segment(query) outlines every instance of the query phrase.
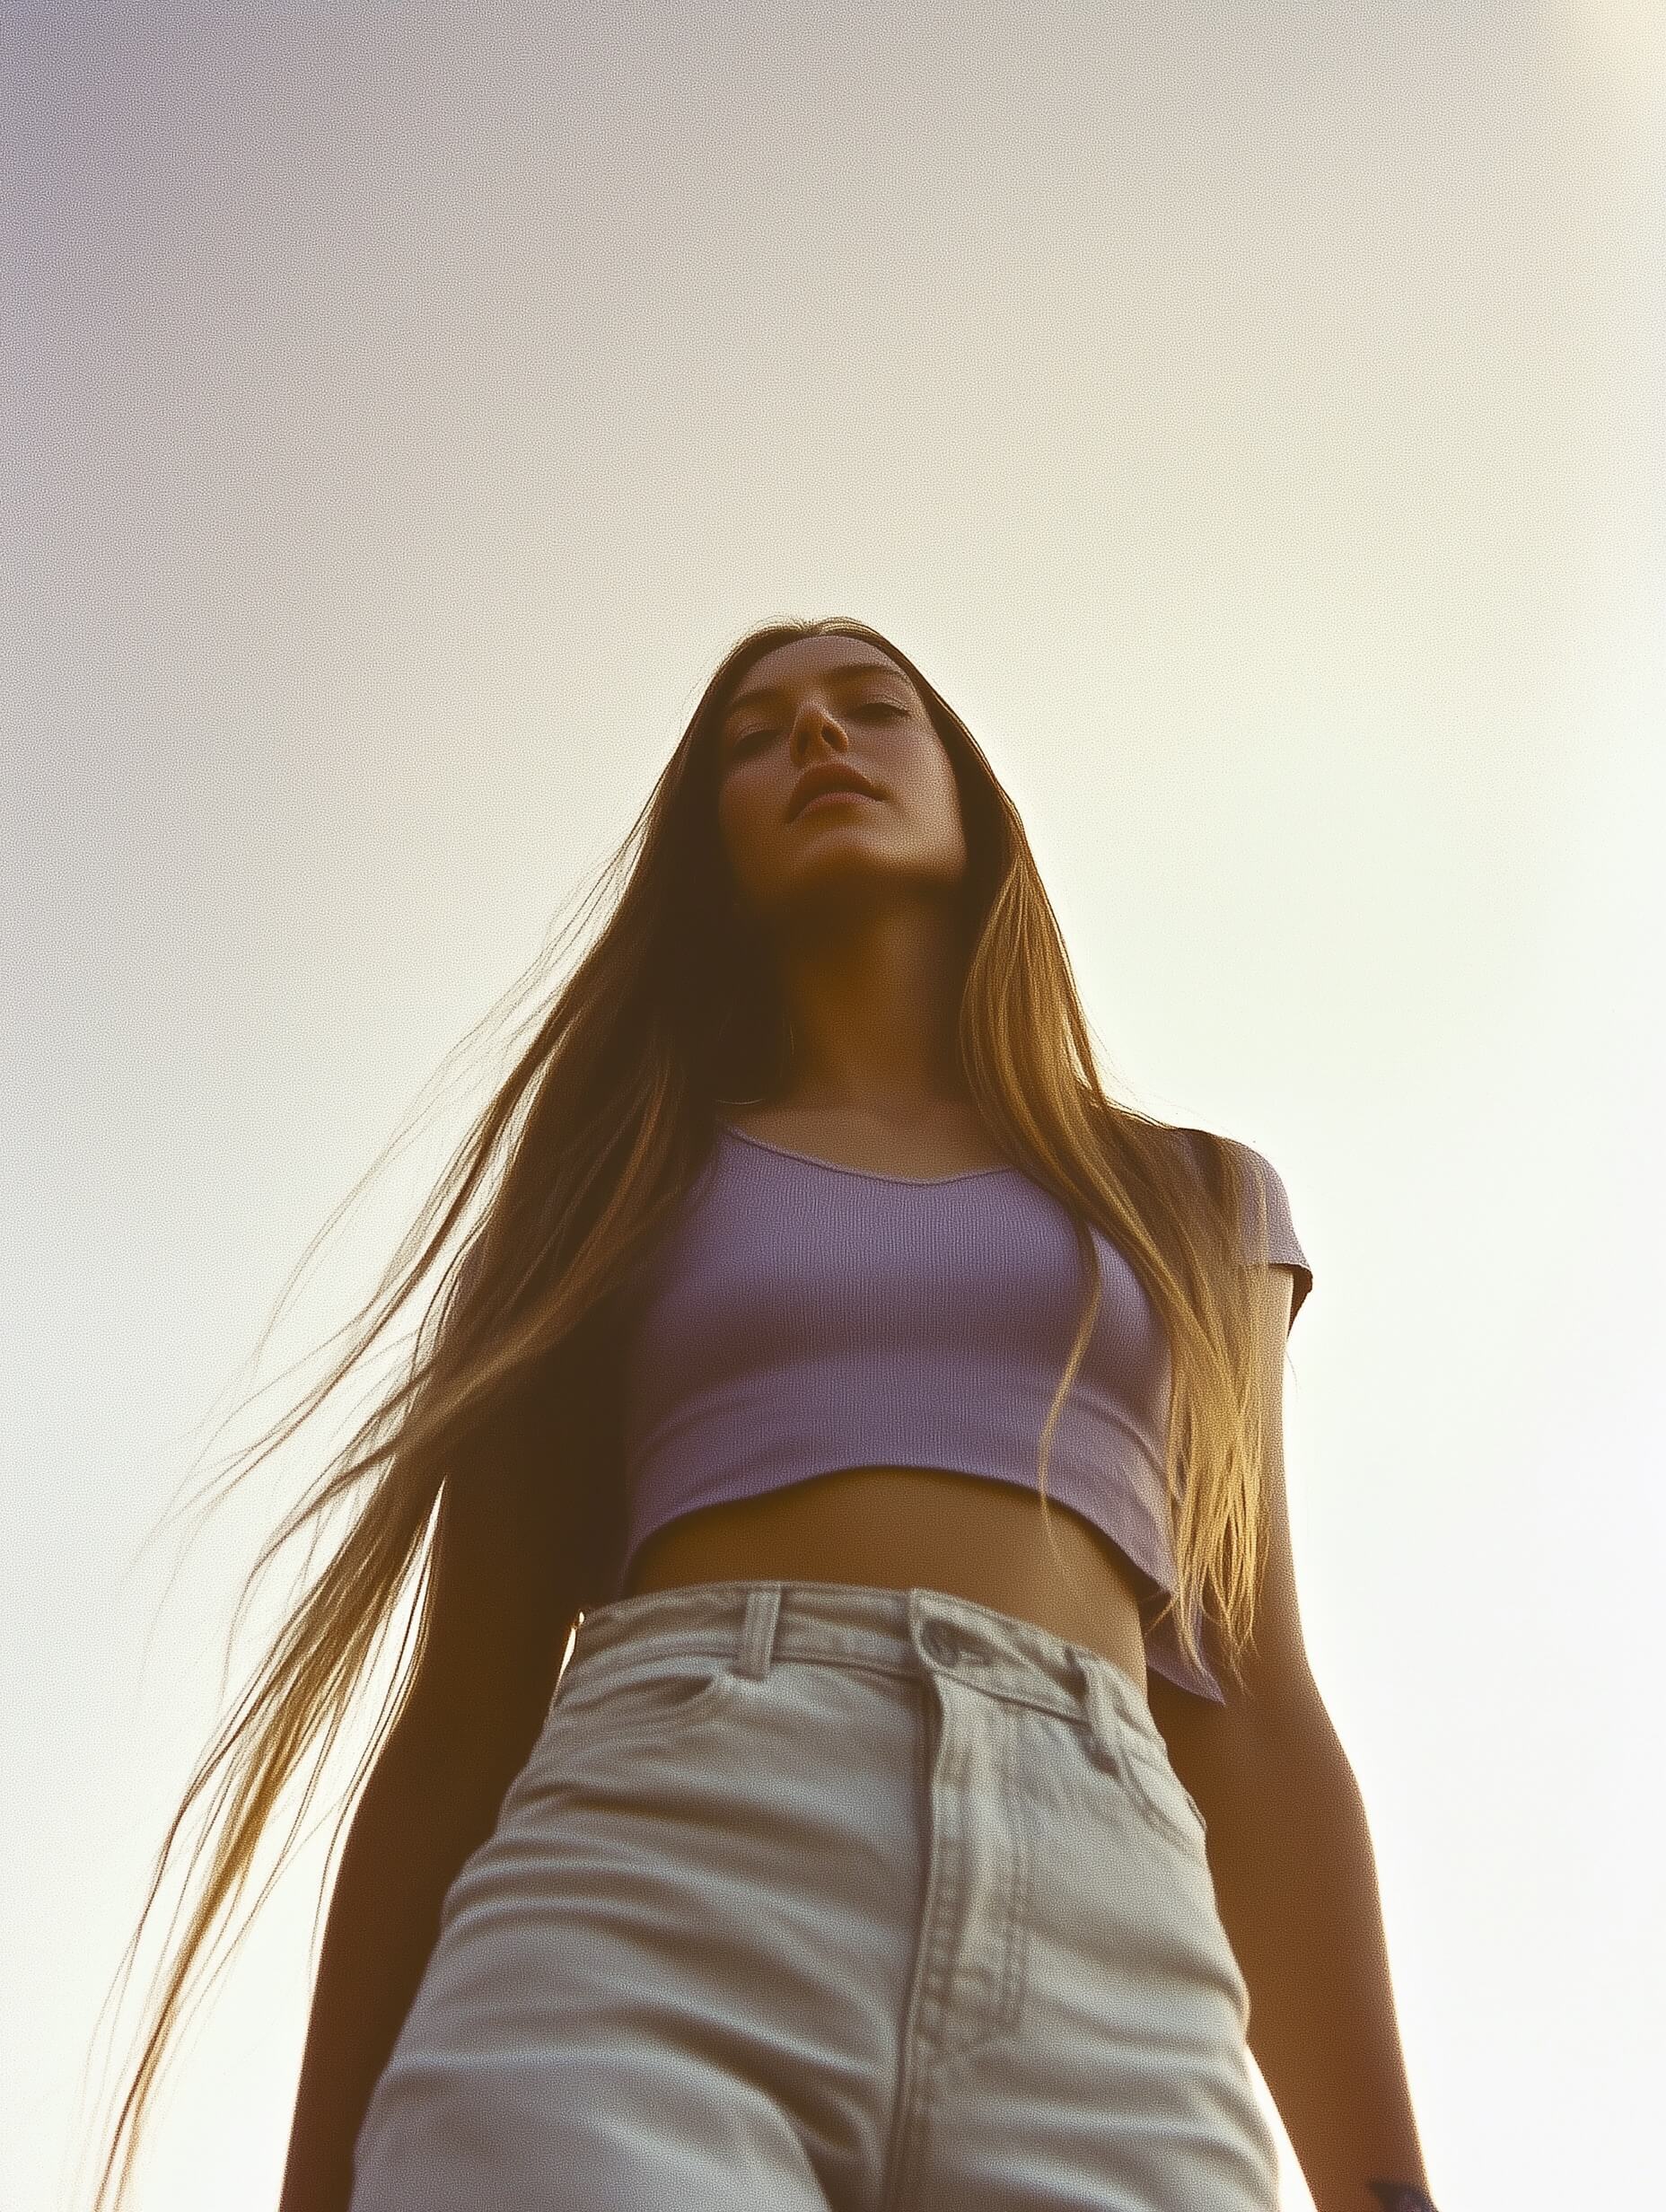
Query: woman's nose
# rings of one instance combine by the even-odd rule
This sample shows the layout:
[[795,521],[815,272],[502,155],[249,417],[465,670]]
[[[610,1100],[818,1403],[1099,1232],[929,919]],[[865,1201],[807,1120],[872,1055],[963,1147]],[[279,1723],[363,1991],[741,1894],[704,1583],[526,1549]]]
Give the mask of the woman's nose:
[[794,725],[791,750],[795,759],[800,759],[818,742],[829,744],[837,750],[843,749],[846,742],[842,730],[832,716],[819,709],[812,709],[800,716]]

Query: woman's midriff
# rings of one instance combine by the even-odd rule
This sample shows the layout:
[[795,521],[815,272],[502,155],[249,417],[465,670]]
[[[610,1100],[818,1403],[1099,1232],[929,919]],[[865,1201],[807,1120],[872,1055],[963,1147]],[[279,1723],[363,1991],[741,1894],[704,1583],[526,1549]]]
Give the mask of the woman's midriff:
[[1105,1657],[1127,1674],[1145,1699],[1146,1677],[1139,1577],[1110,1540],[1072,1509],[1048,1498],[1048,1517],[1063,1569],[1056,1558],[1036,1490],[950,1470],[863,1466],[819,1476],[758,1497],[701,1508],[654,1532],[634,1559],[620,1596],[706,1582],[736,1579],[826,1581],[901,1590],[925,1586],[1021,1618]]

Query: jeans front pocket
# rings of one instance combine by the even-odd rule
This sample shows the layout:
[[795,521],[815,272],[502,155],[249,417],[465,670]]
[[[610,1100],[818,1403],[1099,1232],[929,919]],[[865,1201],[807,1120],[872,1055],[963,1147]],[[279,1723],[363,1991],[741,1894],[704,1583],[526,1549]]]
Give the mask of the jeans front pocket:
[[552,1700],[539,1749],[559,1761],[595,1741],[609,1747],[674,1733],[679,1736],[726,1708],[739,1681],[730,1653],[675,1650],[655,1654],[616,1646],[592,1658],[569,1663]]
[[1131,1730],[1122,1731],[1123,1760],[1130,1793],[1148,1822],[1170,1839],[1206,1864],[1206,1822],[1202,1812],[1164,1755],[1133,1738]]
[[738,1698],[741,1681],[731,1654],[672,1651],[655,1655],[615,1648],[579,1665],[571,1663],[560,1680],[533,1751],[511,1785],[500,1812],[500,1825],[561,1794],[566,1784],[594,1777],[618,1752],[651,1753],[662,1742],[681,1744],[727,1711]]

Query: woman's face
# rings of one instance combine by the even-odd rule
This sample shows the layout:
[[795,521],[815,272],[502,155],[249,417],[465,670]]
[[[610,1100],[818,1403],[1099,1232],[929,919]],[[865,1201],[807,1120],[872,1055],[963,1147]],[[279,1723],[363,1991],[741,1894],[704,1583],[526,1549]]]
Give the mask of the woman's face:
[[[742,904],[766,924],[834,911],[855,911],[923,888],[956,890],[965,878],[968,856],[958,790],[948,754],[908,675],[881,651],[858,637],[829,636],[792,641],[763,655],[750,667],[717,728],[719,831]],[[872,795],[842,795],[796,810],[804,777],[836,766],[859,775]]]

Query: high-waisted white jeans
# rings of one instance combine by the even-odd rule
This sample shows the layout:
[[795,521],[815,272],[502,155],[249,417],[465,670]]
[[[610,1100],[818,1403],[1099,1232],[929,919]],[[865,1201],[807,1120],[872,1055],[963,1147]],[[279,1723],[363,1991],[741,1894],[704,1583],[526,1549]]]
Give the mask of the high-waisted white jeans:
[[1016,1617],[940,1593],[807,1582],[732,1581],[634,1595],[586,1615],[533,1753],[507,1792],[495,1829],[447,1892],[436,1947],[357,2138],[352,2212],[1276,2212],[1278,2157],[1249,2072],[1247,1989],[1218,1914],[1199,1815],[1133,1681],[1112,1663]]

